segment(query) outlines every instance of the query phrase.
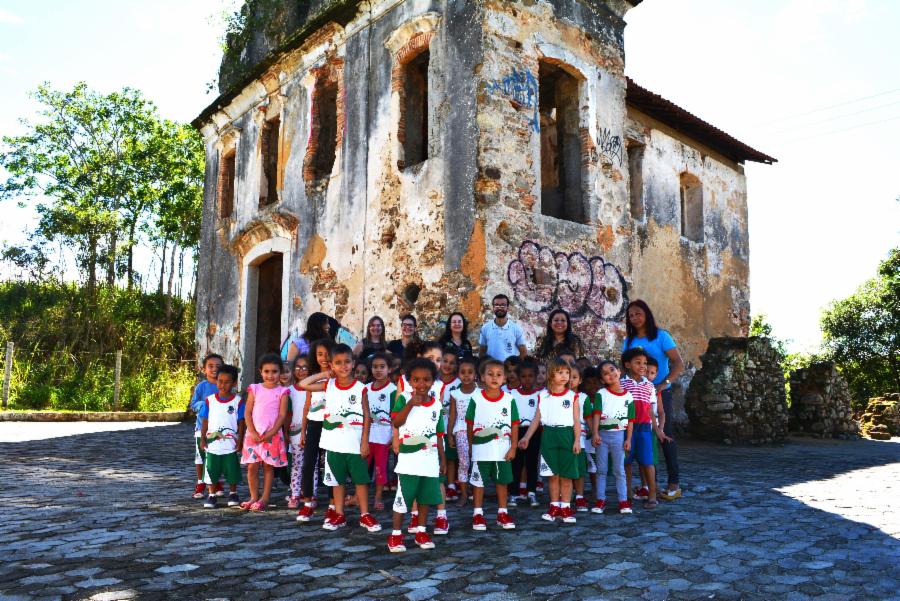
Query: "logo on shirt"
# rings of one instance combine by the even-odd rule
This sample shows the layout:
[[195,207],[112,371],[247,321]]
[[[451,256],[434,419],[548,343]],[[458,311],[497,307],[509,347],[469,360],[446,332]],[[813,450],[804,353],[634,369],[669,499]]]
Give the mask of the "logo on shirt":
[[379,397],[380,401],[382,401],[386,400],[386,396],[383,392]]
[[562,404],[564,408],[568,409],[569,408],[571,407],[571,403],[569,399],[565,399]]
[[227,411],[228,414],[234,414],[236,410],[234,407],[235,406],[228,406]]
[[536,402],[534,398],[528,400],[528,404],[530,407],[534,407],[536,406]]
[[437,416],[437,412],[435,411],[433,411],[432,414],[432,420],[436,420]]
[[512,342],[511,344],[508,340],[506,344],[507,350],[509,352],[511,352],[513,349]]
[[354,394],[349,396],[349,404],[353,405],[354,404],[356,403],[356,395]]
[[508,414],[508,410],[505,406],[501,411],[502,416],[506,417]]

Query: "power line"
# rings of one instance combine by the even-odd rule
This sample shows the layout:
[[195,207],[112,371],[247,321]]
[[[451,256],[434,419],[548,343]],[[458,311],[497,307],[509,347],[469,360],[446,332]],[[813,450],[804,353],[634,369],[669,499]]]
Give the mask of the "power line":
[[786,141],[785,144],[822,137],[834,134],[848,131],[872,125],[876,125],[893,121],[900,120],[900,115],[886,119],[860,124],[850,127],[823,133],[794,139]]
[[895,105],[900,104],[900,100],[852,112],[804,124],[797,124],[797,125],[773,132],[773,134],[783,133],[795,129],[807,127],[824,123],[868,112]]
[[843,106],[860,102],[874,98],[891,94],[900,91],[900,87],[875,94],[858,98],[827,106],[814,109],[808,111],[787,116],[764,122],[757,123],[757,125],[767,125],[775,123],[824,111]]

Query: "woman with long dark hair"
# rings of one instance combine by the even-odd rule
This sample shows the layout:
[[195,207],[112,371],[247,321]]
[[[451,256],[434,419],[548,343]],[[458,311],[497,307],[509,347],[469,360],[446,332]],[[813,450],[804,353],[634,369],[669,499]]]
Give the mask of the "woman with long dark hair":
[[441,345],[444,352],[449,352],[455,354],[458,360],[467,357],[472,357],[473,353],[472,346],[468,334],[468,323],[464,315],[460,312],[453,312],[449,316],[443,333],[438,341]]
[[548,317],[546,332],[537,342],[537,358],[545,359],[557,357],[562,354],[570,354],[576,357],[584,356],[584,344],[580,337],[572,331],[570,314],[559,307],[550,313]]
[[408,354],[407,350],[408,346],[412,351],[412,355],[415,354],[414,350],[421,341],[417,332],[417,319],[411,314],[406,314],[401,317],[401,337],[390,342],[387,347],[388,351],[394,356],[405,360]]
[[673,419],[672,384],[684,370],[684,364],[673,338],[667,330],[658,327],[654,315],[645,301],[637,299],[629,303],[626,313],[626,336],[622,351],[640,347],[658,362],[658,373],[653,383],[661,394],[664,415],[663,432],[670,440],[661,442],[666,464],[668,483],[667,488],[660,495],[663,499],[674,500],[681,496],[681,490],[679,484],[679,469],[676,444],[674,440]]
[[383,319],[379,316],[374,316],[368,320],[365,334],[361,341],[356,344],[353,349],[353,356],[362,361],[367,361],[369,357],[378,352],[383,352],[388,348],[385,339],[385,324]]
[[310,346],[313,341],[327,338],[333,340],[337,330],[332,331],[329,317],[325,314],[320,312],[314,312],[308,317],[305,332],[292,340],[288,350],[287,361],[291,362],[298,356],[302,354],[307,355],[310,353]]

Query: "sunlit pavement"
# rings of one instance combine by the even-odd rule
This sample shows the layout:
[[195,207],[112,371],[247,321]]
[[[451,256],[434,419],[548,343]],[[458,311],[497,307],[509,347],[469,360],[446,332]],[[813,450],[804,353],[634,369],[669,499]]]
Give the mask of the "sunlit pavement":
[[[387,532],[369,534],[355,525],[356,508],[348,510],[349,527],[332,534],[321,529],[321,510],[310,524],[298,524],[284,507],[284,486],[277,488],[278,508],[263,514],[245,514],[233,509],[206,510],[193,498],[192,433],[190,424],[61,424],[1,423],[0,428],[0,539],[5,553],[0,566],[0,599],[311,599],[315,598],[488,599],[900,599],[900,442],[792,440],[787,446],[770,448],[733,448],[681,441],[684,498],[650,511],[637,507],[633,516],[580,514],[574,527],[540,520],[541,509],[512,508],[517,530],[503,531],[493,525],[495,501],[487,501],[488,532],[472,532],[470,508],[450,508],[451,534],[436,538],[436,550],[420,551],[407,535],[408,553],[391,556],[386,549]],[[387,527],[389,515],[384,511],[377,516]]]

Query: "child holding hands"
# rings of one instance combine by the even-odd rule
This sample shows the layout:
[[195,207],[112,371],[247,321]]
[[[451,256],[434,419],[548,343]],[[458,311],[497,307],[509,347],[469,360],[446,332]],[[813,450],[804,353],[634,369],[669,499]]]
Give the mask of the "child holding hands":
[[622,387],[618,368],[613,361],[606,360],[600,363],[601,379],[604,387],[597,392],[595,396],[592,424],[593,441],[598,465],[598,484],[596,492],[597,500],[591,512],[603,514],[606,506],[606,481],[609,465],[609,457],[612,456],[612,469],[615,479],[619,512],[623,514],[632,514],[631,503],[628,499],[628,488],[625,475],[625,455],[631,451],[633,423],[635,416],[635,408],[632,395]]
[[[246,436],[243,448],[241,463],[248,465],[247,478],[250,491],[250,500],[240,504],[241,509],[255,511],[265,511],[268,506],[274,475],[274,468],[287,466],[286,448],[282,428],[287,414],[288,400],[288,390],[279,384],[282,364],[278,354],[266,354],[259,360],[259,372],[263,383],[251,384],[248,388],[248,398],[245,412]],[[258,479],[260,465],[263,465],[264,475],[262,494],[259,494]]]
[[215,508],[217,500],[215,486],[223,475],[230,488],[230,492],[227,504],[232,507],[240,504],[237,493],[237,485],[241,479],[239,456],[244,435],[244,402],[240,396],[232,392],[237,379],[238,369],[230,365],[224,365],[218,368],[217,379],[218,391],[207,397],[198,414],[202,421],[200,444],[205,453],[204,478],[209,490],[209,495],[203,506],[207,508]]

